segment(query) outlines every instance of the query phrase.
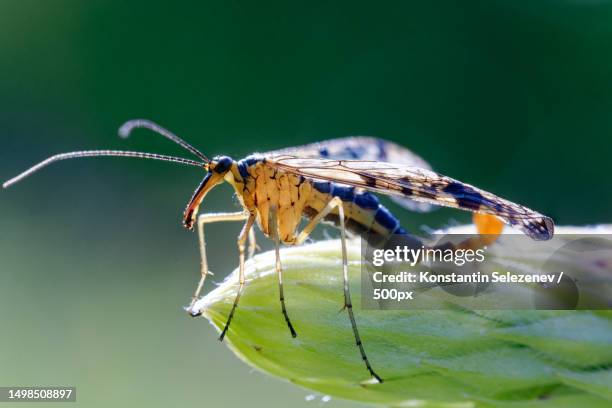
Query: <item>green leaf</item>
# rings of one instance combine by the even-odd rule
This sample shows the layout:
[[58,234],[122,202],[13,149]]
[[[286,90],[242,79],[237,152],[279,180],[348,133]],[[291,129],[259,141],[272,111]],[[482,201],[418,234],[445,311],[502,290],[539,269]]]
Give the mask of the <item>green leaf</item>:
[[[383,406],[404,407],[529,407],[612,406],[612,375],[609,368],[612,363],[612,313],[605,311],[552,311],[512,310],[468,311],[456,308],[445,310],[362,310],[360,306],[360,247],[358,242],[349,242],[350,278],[355,314],[365,349],[374,368],[385,381],[382,385],[372,382],[356,347],[347,314],[341,310],[343,299],[340,242],[333,240],[281,250],[287,310],[298,334],[297,338],[292,338],[281,314],[274,252],[261,253],[247,263],[246,272],[247,282],[240,303],[225,342],[237,356],[251,366],[305,388],[335,397]],[[237,271],[195,305],[219,332],[223,327],[237,291]]]

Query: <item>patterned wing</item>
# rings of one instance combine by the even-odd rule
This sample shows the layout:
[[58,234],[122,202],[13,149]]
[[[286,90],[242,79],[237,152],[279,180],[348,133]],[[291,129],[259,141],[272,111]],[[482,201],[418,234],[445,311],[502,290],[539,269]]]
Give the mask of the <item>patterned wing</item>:
[[[393,142],[378,138],[363,136],[348,137],[328,140],[297,147],[289,148],[266,153],[265,156],[291,155],[302,158],[313,158],[345,160],[359,160],[389,162],[431,170],[431,166],[422,158],[408,149]],[[435,207],[428,203],[401,196],[391,196],[391,199],[403,207],[413,211],[425,212],[432,211]]]
[[356,160],[305,159],[288,155],[267,158],[266,163],[273,167],[314,179],[326,180],[359,187],[382,194],[410,198],[414,200],[441,206],[446,206],[476,212],[492,214],[498,216],[508,224],[519,228],[530,237],[537,240],[546,240],[553,237],[554,225],[551,219],[528,208],[496,196],[493,194],[426,169],[392,163]]

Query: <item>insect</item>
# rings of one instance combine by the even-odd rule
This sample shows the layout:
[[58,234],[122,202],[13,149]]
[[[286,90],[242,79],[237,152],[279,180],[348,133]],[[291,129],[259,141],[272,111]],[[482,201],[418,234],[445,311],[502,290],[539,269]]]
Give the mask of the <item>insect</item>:
[[[202,313],[192,307],[199,297],[208,273],[204,224],[222,221],[240,221],[245,222],[237,240],[239,259],[239,289],[219,340],[226,336],[240,299],[245,282],[244,272],[245,256],[252,256],[256,248],[253,228],[256,223],[264,235],[274,241],[281,310],[291,335],[297,336],[285,305],[279,244],[298,245],[304,242],[320,222],[331,222],[339,228],[341,237],[344,307],[350,320],[356,344],[369,374],[380,382],[384,381],[372,368],[359,334],[350,296],[346,242],[347,234],[359,235],[369,240],[383,241],[390,236],[405,236],[420,243],[401,227],[399,222],[378,200],[374,193],[386,194],[406,208],[423,211],[432,205],[447,206],[482,214],[476,220],[479,230],[499,233],[502,229],[487,215],[493,215],[537,240],[551,239],[555,225],[550,218],[470,185],[433,172],[425,161],[407,149],[389,141],[368,137],[352,137],[331,140],[299,147],[252,155],[240,160],[221,155],[210,159],[175,134],[148,120],[136,119],[126,122],[118,131],[125,138],[136,128],[145,128],[157,133],[176,143],[197,157],[199,161],[184,158],[142,152],[101,150],[76,151],[52,156],[4,183],[2,187],[7,188],[53,162],[82,157],[105,156],[133,157],[160,160],[198,167],[207,172],[191,198],[183,214],[183,225],[190,230],[197,226],[201,257],[200,278],[187,311],[194,317]],[[223,181],[232,185],[243,210],[238,212],[198,214],[198,210],[208,192]],[[304,228],[298,231],[302,218],[309,220]]]

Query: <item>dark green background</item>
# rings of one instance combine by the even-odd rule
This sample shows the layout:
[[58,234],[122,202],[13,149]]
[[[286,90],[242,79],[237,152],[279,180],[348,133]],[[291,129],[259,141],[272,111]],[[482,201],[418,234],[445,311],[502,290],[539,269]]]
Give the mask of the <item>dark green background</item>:
[[[171,129],[211,156],[221,153],[239,157],[250,153],[352,134],[374,135],[398,141],[422,155],[439,171],[549,214],[560,224],[587,224],[611,221],[610,142],[612,135],[612,5],[609,1],[369,2],[157,2],[4,0],[0,2],[0,177],[5,179],[53,153],[78,149],[115,148],[185,155],[177,146],[142,130],[125,142],[116,137],[116,128],[127,119],[146,116]],[[203,173],[191,168],[127,159],[89,159],[59,164],[0,195],[0,385],[77,385],[79,406],[141,405],[153,406],[317,406],[303,400],[307,392],[253,372],[216,341],[214,331],[202,320],[191,320],[182,312],[198,275],[196,235],[182,230],[179,222],[183,207]],[[218,281],[235,265],[236,224],[211,227],[211,262]],[[469,221],[469,215],[446,209],[422,216],[391,206],[408,229],[419,231],[422,226],[437,227]],[[202,210],[237,209],[231,190],[224,186],[209,196]],[[329,406],[350,406],[336,401]]]

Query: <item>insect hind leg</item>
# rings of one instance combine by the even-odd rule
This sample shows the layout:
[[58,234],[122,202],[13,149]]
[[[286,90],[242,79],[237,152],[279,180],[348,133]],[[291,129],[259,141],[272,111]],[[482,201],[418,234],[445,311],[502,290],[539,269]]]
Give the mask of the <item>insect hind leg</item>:
[[305,241],[317,225],[332,211],[337,207],[339,218],[339,226],[341,234],[342,263],[343,279],[344,301],[343,310],[347,311],[356,343],[367,370],[380,384],[384,380],[373,370],[366,353],[359,333],[352,306],[348,270],[348,259],[346,245],[346,234],[344,210],[342,200],[338,197],[334,197],[304,228],[300,233],[294,242],[295,246]]

